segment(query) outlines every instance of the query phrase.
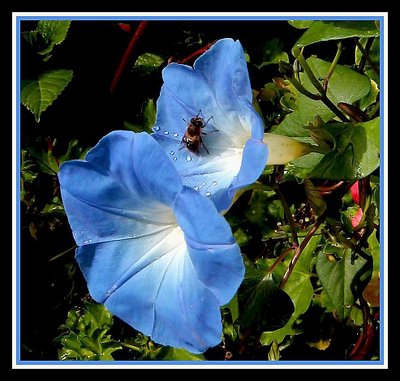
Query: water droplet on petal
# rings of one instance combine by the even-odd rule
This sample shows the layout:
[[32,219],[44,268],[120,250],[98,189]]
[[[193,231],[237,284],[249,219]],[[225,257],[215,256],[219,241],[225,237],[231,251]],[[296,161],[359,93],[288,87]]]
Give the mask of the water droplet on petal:
[[85,240],[83,242],[84,245],[88,244],[88,242],[89,241]]
[[192,161],[192,157],[189,155],[187,155],[186,160],[187,161],[189,162]]
[[89,239],[89,243],[93,243],[93,239]]
[[204,182],[203,181],[202,186],[205,186],[206,184],[206,182]]
[[169,135],[169,131],[164,131],[165,136],[166,135]]
[[178,137],[178,133],[174,133],[173,135],[174,137]]
[[211,193],[210,192],[206,192],[205,195],[207,197],[211,196]]
[[212,184],[214,186],[216,186],[218,184],[217,181],[213,181]]
[[160,127],[159,126],[155,126],[154,129],[155,131],[159,131],[160,129]]
[[196,191],[199,191],[200,187],[199,189],[199,186],[195,186],[193,189]]
[[170,155],[174,155],[176,153],[174,151],[170,151]]
[[80,230],[82,231],[79,233],[84,234],[84,230]]
[[175,157],[172,159],[175,161],[177,161],[177,158]]

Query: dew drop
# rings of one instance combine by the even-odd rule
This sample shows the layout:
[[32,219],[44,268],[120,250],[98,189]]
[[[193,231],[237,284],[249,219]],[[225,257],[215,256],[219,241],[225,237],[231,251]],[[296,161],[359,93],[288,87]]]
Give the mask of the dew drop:
[[79,233],[84,234],[84,230],[80,230],[82,231]]
[[174,155],[176,153],[174,151],[170,151],[170,155]]
[[174,137],[178,137],[178,133],[174,133],[173,135]]
[[175,157],[172,159],[175,161],[177,161],[177,158]]
[[84,245],[88,244],[88,242],[89,241],[85,240],[83,242]]
[[93,239],[89,239],[89,243],[93,243]]
[[202,186],[205,186],[206,184],[206,182],[204,182],[203,181]]
[[195,186],[193,189],[196,191],[199,191],[200,187],[199,189],[199,186]]
[[192,161],[192,157],[189,155],[187,155],[186,160],[187,161],[189,162]]
[[154,129],[155,131],[159,131],[160,129],[160,127],[159,126],[155,126]]
[[212,184],[214,186],[216,186],[218,184],[217,181],[213,181]]
[[169,132],[168,131],[164,131],[165,136],[166,135],[169,135]]
[[207,197],[211,196],[211,192],[206,192],[205,195]]

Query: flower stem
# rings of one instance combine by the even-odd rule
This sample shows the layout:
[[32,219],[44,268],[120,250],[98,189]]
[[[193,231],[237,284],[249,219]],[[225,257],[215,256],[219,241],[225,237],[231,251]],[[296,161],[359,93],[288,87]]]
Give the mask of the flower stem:
[[142,34],[148,23],[147,21],[141,21],[131,39],[122,57],[118,67],[114,75],[110,88],[110,93],[113,94],[118,84],[124,70],[126,66],[136,44]]

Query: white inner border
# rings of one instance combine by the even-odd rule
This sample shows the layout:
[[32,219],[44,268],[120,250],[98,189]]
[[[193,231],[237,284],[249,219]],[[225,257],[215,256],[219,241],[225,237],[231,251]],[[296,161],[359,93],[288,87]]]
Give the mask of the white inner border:
[[[234,13],[224,12],[187,12],[183,13],[163,12],[146,13],[142,12],[112,12],[103,13],[95,12],[91,13],[85,12],[70,13],[60,12],[12,12],[12,174],[12,326],[12,365],[14,369],[28,368],[55,369],[87,368],[91,369],[124,368],[146,369],[153,368],[175,368],[218,369],[225,368],[262,369],[273,369],[280,368],[293,369],[310,368],[315,369],[344,368],[365,368],[384,369],[388,368],[388,254],[388,222],[387,213],[388,187],[383,185],[387,184],[388,175],[387,157],[388,149],[388,106],[387,102],[388,96],[388,12],[357,12],[342,13],[338,12],[328,13],[309,12],[281,13],[255,12]],[[253,362],[249,361],[227,362],[167,362],[163,363],[157,362],[132,361],[120,362],[77,362],[47,361],[23,361],[19,359],[17,337],[20,339],[19,324],[19,270],[16,265],[19,260],[19,221],[17,201],[19,194],[19,137],[19,102],[17,95],[17,71],[20,56],[17,50],[17,25],[22,21],[35,19],[39,20],[46,18],[62,18],[74,20],[111,20],[117,18],[125,20],[157,19],[188,20],[192,19],[217,20],[222,19],[236,21],[269,20],[312,19],[329,19],[333,18],[348,19],[367,19],[378,18],[383,20],[381,27],[381,60],[384,64],[380,66],[383,73],[381,87],[382,112],[381,119],[381,150],[381,173],[383,182],[380,187],[383,204],[381,208],[382,219],[381,224],[381,292],[383,291],[381,310],[380,355],[383,359],[378,362],[366,361],[362,362],[342,361],[301,361]]]

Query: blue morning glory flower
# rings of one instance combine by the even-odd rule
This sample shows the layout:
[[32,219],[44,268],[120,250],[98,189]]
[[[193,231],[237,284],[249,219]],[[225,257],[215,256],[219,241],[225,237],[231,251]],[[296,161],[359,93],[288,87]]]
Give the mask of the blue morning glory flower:
[[[244,52],[240,43],[231,39],[223,39],[218,41],[206,52],[195,61],[193,68],[186,65],[171,63],[162,72],[164,82],[157,104],[157,119],[153,129],[154,136],[174,163],[185,185],[212,199],[219,211],[228,210],[236,190],[257,180],[267,163],[268,149],[263,142],[264,132],[264,123],[252,105],[252,92]],[[185,142],[185,135],[192,118],[201,117],[204,127],[200,136],[202,141],[197,150]]]
[[187,349],[194,353],[200,353],[220,343],[222,330],[220,307],[230,301],[243,279],[244,267],[239,248],[225,219],[219,214],[211,201],[194,190],[182,185],[181,178],[156,141],[149,134],[115,130],[106,136],[89,152],[84,160],[76,160],[63,163],[59,175],[63,203],[78,247],[76,258],[87,282],[90,294],[97,302],[102,303],[115,315],[160,344]]

